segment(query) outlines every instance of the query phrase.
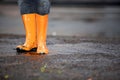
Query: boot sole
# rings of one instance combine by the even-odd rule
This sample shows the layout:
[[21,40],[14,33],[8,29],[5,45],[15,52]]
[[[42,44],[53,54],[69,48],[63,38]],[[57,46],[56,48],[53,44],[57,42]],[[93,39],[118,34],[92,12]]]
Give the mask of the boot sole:
[[17,48],[16,47],[16,51],[19,53],[26,52],[36,52],[37,50],[37,48],[32,48],[32,49],[28,51],[23,49]]

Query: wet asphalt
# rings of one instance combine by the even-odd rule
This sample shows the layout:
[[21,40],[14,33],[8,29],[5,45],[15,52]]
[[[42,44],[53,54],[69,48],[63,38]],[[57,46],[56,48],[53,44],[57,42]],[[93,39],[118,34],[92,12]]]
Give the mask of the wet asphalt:
[[21,53],[17,53],[15,49],[16,46],[23,43],[25,39],[25,36],[21,35],[2,35],[1,33],[0,38],[0,80],[120,80],[120,39],[118,38],[92,38],[87,38],[71,36],[48,36],[47,40],[47,44],[49,49],[49,54],[45,55],[39,55],[34,52]]

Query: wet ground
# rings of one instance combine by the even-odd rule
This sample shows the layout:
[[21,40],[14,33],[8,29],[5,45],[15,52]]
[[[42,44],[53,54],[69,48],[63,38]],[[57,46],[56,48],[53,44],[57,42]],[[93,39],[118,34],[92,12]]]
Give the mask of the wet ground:
[[20,35],[0,35],[0,80],[120,80],[120,39],[118,38],[105,38],[101,37],[97,38],[87,38],[71,36],[72,37],[62,36],[48,36],[47,43],[49,50],[50,51],[48,55],[38,55],[34,52],[28,53],[24,53],[18,54],[14,48],[19,44],[22,44],[24,41],[24,36]]
[[[120,80],[120,26],[119,28],[120,22],[120,10],[119,12],[120,7],[118,6],[110,6],[88,7],[57,7],[52,7],[49,19],[48,35],[52,35],[53,36],[48,36],[47,43],[49,50],[50,51],[48,55],[38,55],[34,52],[30,53],[26,53],[18,54],[15,49],[16,46],[23,43],[25,39],[24,34],[24,30],[20,14],[19,15],[19,10],[16,4],[0,4],[0,80]],[[12,34],[14,35],[9,35]]]

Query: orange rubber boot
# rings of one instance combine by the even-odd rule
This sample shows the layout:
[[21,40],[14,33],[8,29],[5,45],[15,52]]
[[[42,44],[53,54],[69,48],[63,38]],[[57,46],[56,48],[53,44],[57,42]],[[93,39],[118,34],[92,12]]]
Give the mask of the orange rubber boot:
[[22,14],[22,18],[24,25],[24,26],[26,33],[26,39],[24,44],[22,45],[17,46],[16,50],[18,51],[16,52],[26,52],[35,50],[37,46],[37,40],[36,33],[37,35],[36,28],[36,24],[35,20],[36,22],[35,15],[36,14],[24,14],[23,16]]
[[46,37],[47,33],[46,35],[47,31],[48,19],[48,15],[42,15],[36,14],[37,30],[37,44],[38,42],[37,47],[37,53],[42,54],[47,54],[48,53],[48,49],[46,45]]

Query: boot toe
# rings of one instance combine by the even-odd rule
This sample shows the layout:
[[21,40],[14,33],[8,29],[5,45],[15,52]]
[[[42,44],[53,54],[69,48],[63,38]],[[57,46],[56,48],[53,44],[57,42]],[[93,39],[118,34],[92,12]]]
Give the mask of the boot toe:
[[37,51],[37,47],[31,49],[27,49],[25,46],[19,45],[18,47],[17,45],[16,51],[19,52],[33,52]]
[[48,54],[48,50],[47,49],[45,50],[37,50],[37,53],[40,54]]
[[18,47],[17,49],[16,47],[16,51],[19,53],[20,51],[20,53],[24,52],[28,52],[27,51],[23,49]]

